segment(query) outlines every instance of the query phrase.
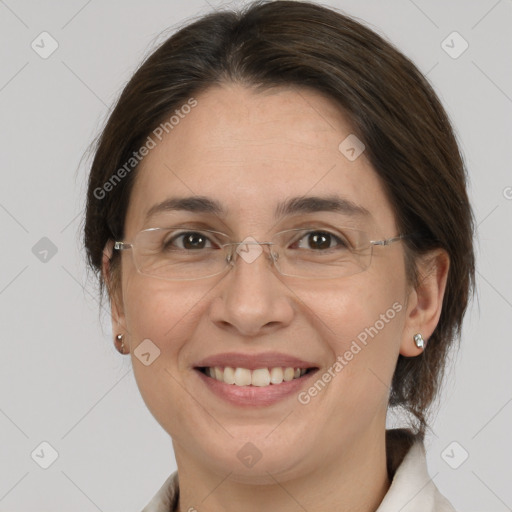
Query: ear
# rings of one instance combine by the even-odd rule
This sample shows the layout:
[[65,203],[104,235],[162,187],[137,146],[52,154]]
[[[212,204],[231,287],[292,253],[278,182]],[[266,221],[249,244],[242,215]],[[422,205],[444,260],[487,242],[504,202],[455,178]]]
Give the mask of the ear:
[[424,349],[418,348],[414,342],[414,335],[420,333],[423,337],[426,343],[434,331],[440,318],[449,270],[450,262],[448,253],[442,249],[437,249],[420,258],[418,265],[418,284],[412,288],[408,297],[405,324],[400,349],[400,354],[406,357],[413,357],[421,354]]
[[103,249],[102,266],[102,274],[109,296],[111,308],[112,327],[114,336],[118,334],[126,334],[126,328],[123,304],[122,295],[121,284],[115,280],[113,274],[111,266],[111,261],[113,252],[114,242],[113,240],[109,240]]

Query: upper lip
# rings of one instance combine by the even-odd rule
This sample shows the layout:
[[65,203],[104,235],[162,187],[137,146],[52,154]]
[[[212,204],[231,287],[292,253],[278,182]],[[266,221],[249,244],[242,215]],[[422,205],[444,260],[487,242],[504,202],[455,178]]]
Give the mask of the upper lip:
[[197,368],[202,367],[222,367],[245,368],[251,370],[262,368],[284,367],[303,368],[316,368],[315,363],[282,353],[274,352],[267,352],[256,354],[248,354],[231,352],[229,353],[222,353],[207,357],[193,366]]

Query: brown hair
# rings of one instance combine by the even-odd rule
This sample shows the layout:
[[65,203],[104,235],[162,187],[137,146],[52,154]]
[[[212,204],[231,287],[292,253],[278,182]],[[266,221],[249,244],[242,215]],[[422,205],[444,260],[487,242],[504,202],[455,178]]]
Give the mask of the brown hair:
[[[366,144],[366,154],[380,178],[393,206],[399,231],[418,235],[405,241],[412,284],[418,279],[414,269],[415,258],[436,248],[445,249],[450,257],[450,269],[440,320],[428,343],[428,349],[418,357],[406,358],[400,355],[393,378],[389,406],[402,406],[417,419],[416,436],[423,438],[427,425],[426,414],[439,390],[448,349],[460,334],[461,324],[474,283],[473,216],[466,192],[466,171],[449,119],[431,86],[411,61],[380,36],[360,23],[332,9],[307,2],[280,0],[254,2],[240,12],[223,11],[209,14],[183,27],[148,57],[125,87],[98,140],[89,179],[84,234],[88,262],[99,275],[101,293],[104,283],[101,274],[102,250],[109,239],[123,239],[125,216],[137,166],[114,183],[111,179],[144,143],[151,132],[177,108],[212,85],[229,82],[262,89],[278,86],[309,87],[326,95],[345,111],[357,136]],[[114,252],[111,264],[115,270],[119,256]],[[111,187],[103,187],[110,179]]]

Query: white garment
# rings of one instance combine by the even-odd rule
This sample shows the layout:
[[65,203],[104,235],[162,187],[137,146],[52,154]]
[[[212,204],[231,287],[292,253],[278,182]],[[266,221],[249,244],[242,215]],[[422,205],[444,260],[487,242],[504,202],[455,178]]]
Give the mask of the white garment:
[[447,499],[441,494],[428,474],[425,449],[423,442],[418,441],[413,444],[396,471],[389,489],[376,512],[455,512],[455,510]]
[[[376,512],[456,512],[449,502],[439,491],[428,474],[425,449],[422,441],[416,441],[409,449],[398,468],[391,468],[394,474],[390,487]],[[179,493],[177,472],[174,472],[166,481],[142,512],[174,512],[178,502]],[[387,431],[388,436],[392,431]]]

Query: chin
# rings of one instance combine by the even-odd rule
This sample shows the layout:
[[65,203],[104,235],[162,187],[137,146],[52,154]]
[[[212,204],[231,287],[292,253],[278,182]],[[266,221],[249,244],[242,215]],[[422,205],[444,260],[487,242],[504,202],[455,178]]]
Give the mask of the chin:
[[[230,474],[229,478],[233,481],[255,485],[275,485],[275,479],[284,481],[311,470],[311,462],[306,463],[306,454],[312,451],[304,444],[304,438],[293,434],[272,438],[271,429],[266,429],[265,434],[261,435],[258,428],[258,435],[251,436],[249,429],[244,429],[244,435],[236,435],[228,440],[224,438],[222,442],[213,440],[203,447],[201,460],[209,459],[212,470],[223,476]],[[204,441],[194,440],[196,446],[204,443]]]

